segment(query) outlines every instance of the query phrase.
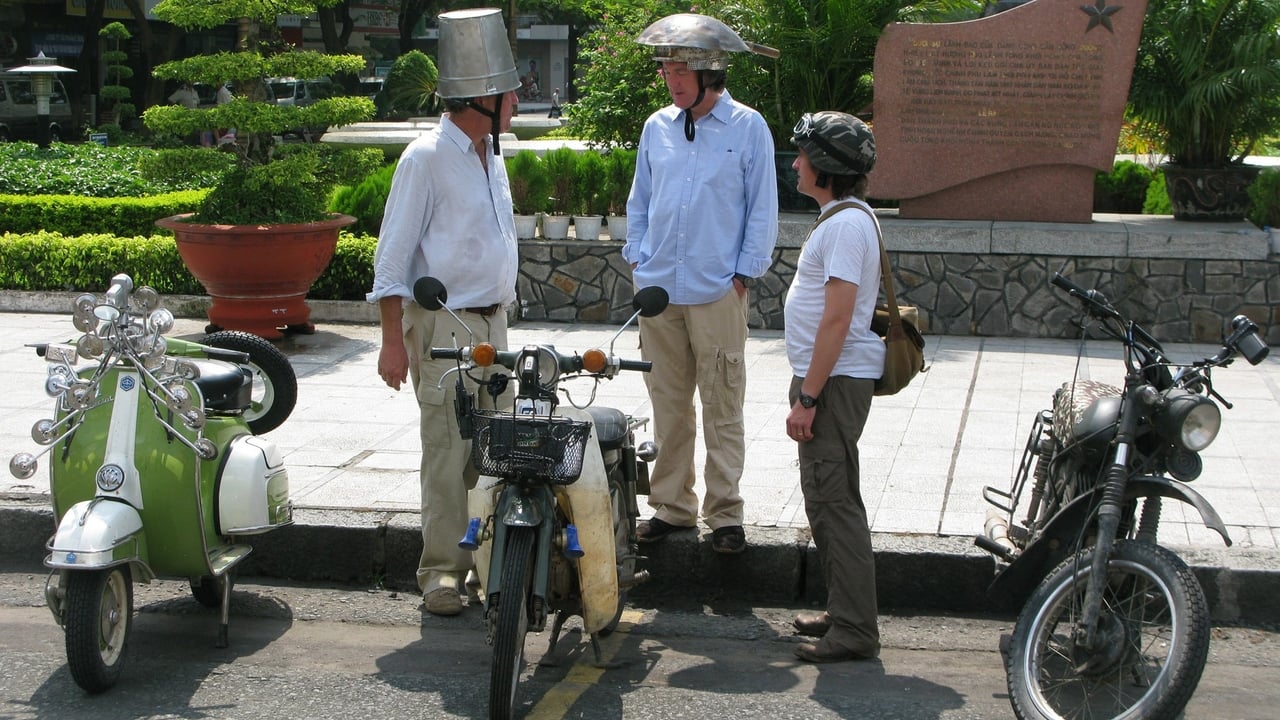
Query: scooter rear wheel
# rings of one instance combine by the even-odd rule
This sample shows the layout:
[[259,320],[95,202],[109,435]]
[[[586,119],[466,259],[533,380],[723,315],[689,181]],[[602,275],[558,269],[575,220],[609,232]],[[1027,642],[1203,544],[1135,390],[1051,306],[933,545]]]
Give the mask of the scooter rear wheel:
[[244,415],[251,432],[256,435],[261,435],[281,425],[289,416],[294,408],[297,398],[297,377],[287,357],[267,340],[251,333],[239,331],[220,331],[206,335],[202,344],[218,348],[243,352],[249,355],[249,366],[253,373],[253,389],[251,406]]
[[123,667],[132,625],[133,598],[130,569],[126,564],[102,570],[68,571],[64,576],[66,586],[64,614],[65,645],[69,669],[75,682],[88,693],[100,693],[112,687],[117,681]]
[[528,601],[533,565],[534,529],[525,527],[509,527],[503,563],[501,592],[497,595],[497,620],[493,635],[493,654],[491,664],[489,714],[490,720],[507,720],[511,718],[520,675],[523,669],[523,651],[529,622]]
[[188,579],[193,598],[203,606],[214,609],[220,608],[222,604],[222,582],[232,582],[231,574],[225,574],[219,578],[208,576]]

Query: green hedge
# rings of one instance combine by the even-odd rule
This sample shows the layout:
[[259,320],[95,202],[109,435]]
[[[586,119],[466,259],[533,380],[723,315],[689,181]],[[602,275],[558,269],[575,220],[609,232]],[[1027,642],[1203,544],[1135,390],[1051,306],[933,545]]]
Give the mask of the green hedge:
[[151,235],[157,231],[154,223],[157,218],[196,210],[207,191],[189,190],[146,197],[95,198],[66,195],[0,195],[0,226],[13,233],[39,233],[52,228],[68,236],[95,234],[126,237]]
[[[7,233],[0,235],[0,289],[24,291],[72,291],[103,292],[112,276],[120,272],[128,273],[138,285],[149,285],[162,294],[205,294],[204,289],[186,269],[178,253],[172,236],[158,235],[123,237],[107,234],[65,235],[53,232],[38,232],[29,234]],[[310,299],[361,300],[372,285],[376,237],[343,233],[337,244],[333,260],[309,293]]]

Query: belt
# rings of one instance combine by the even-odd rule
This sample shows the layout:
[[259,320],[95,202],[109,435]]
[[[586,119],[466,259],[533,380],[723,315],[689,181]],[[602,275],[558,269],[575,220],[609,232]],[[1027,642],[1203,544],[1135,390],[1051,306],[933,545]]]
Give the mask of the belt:
[[491,305],[479,307],[468,307],[463,309],[465,312],[477,314],[483,317],[491,317],[501,310],[503,307],[501,303],[495,303]]

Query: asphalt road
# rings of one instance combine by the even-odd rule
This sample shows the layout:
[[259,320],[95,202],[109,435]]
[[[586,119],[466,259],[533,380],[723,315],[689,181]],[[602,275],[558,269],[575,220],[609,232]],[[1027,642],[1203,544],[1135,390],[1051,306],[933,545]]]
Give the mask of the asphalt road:
[[[134,632],[123,679],[112,691],[91,698],[78,689],[66,669],[61,632],[44,606],[42,573],[0,572],[0,719],[93,717],[97,720],[153,718],[486,718],[489,654],[476,606],[454,619],[422,615],[418,596],[377,589],[243,582],[234,588],[230,648],[215,649],[216,614],[193,601],[184,583],[165,581],[136,587]],[[594,667],[590,646],[576,631],[566,632],[551,662],[546,662],[547,633],[529,638],[517,716],[529,718],[902,718],[1011,718],[998,646],[1012,619],[941,616],[887,616],[882,619],[883,653],[880,661],[814,666],[792,660],[791,647],[800,640],[789,627],[796,608],[686,606],[664,602],[661,608],[631,607],[620,630],[601,644],[609,669]],[[1208,667],[1186,718],[1271,719],[1280,703],[1280,634],[1259,629],[1216,628]]]

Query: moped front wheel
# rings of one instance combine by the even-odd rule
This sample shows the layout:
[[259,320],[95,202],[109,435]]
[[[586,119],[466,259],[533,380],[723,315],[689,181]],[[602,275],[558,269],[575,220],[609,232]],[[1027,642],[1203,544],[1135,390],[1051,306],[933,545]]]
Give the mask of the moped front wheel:
[[253,373],[253,385],[251,405],[243,414],[251,432],[256,435],[261,435],[280,426],[289,416],[296,405],[297,395],[297,376],[287,356],[265,339],[251,333],[240,331],[220,331],[206,335],[203,344],[213,347],[246,353],[249,357],[248,365]]
[[528,606],[533,565],[533,553],[535,529],[527,527],[510,527],[508,532],[503,564],[501,590],[497,599],[497,620],[493,635],[489,708],[489,717],[493,720],[507,720],[511,718],[520,674],[523,669],[523,652],[529,621]]
[[74,680],[87,693],[101,693],[117,683],[125,659],[132,622],[133,600],[130,569],[126,564],[102,570],[70,571],[66,573],[64,617],[65,645],[69,669]]
[[1013,630],[1006,669],[1011,701],[1015,713],[1021,720],[1077,717],[1139,719],[1175,717],[1182,711],[1196,688],[1206,661],[1209,643],[1209,618],[1203,591],[1191,571],[1175,554],[1154,544],[1134,541],[1117,541],[1107,567],[1098,630],[1104,643],[1092,650],[1077,642],[1076,628],[1082,612],[1094,549],[1089,548],[1062,563],[1041,583],[1026,604]]

